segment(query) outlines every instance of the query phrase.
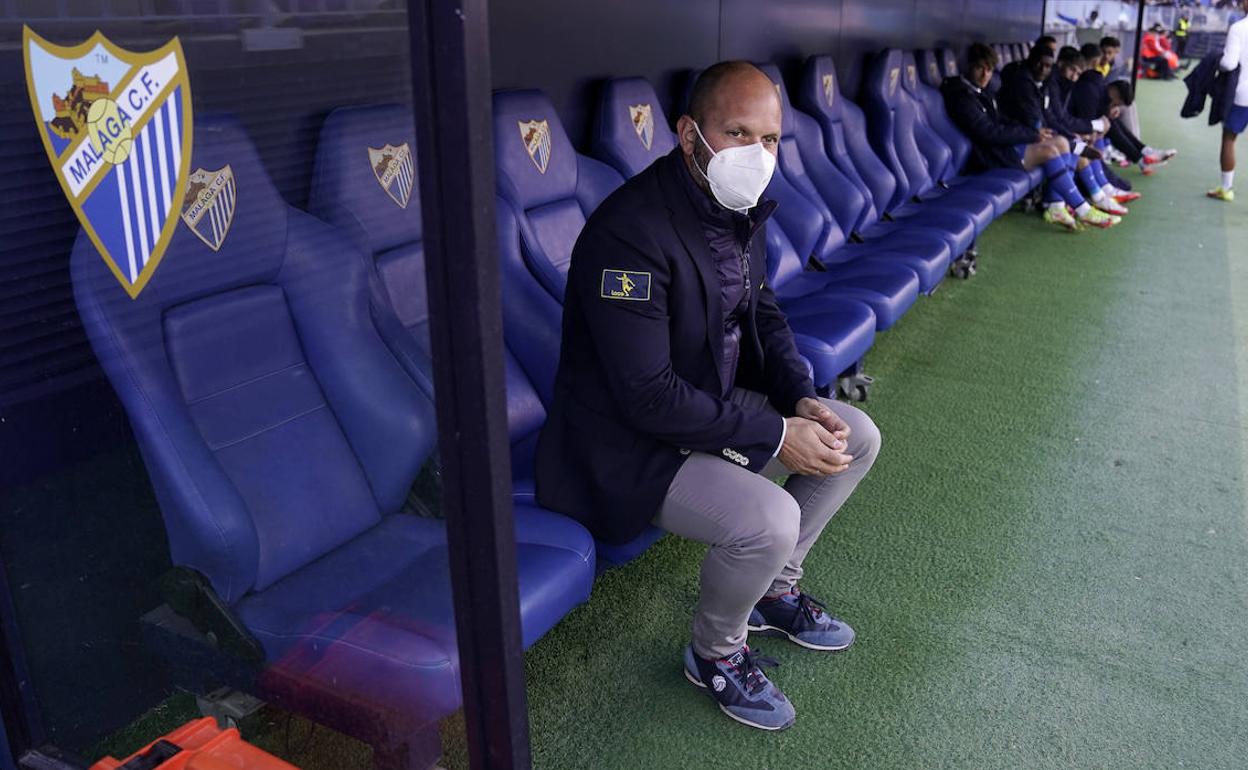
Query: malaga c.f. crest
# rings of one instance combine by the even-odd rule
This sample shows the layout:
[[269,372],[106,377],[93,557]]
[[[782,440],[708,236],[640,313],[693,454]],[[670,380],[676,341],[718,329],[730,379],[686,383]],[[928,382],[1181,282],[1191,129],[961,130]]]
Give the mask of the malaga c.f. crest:
[[176,227],[188,182],[192,145],[192,112],[187,66],[177,37],[155,51],[140,53],[124,50],[98,32],[82,44],[67,47],[52,44],[25,27],[22,41],[29,98],[43,144],[65,195],[91,241],[128,294],[136,298],[156,270]]

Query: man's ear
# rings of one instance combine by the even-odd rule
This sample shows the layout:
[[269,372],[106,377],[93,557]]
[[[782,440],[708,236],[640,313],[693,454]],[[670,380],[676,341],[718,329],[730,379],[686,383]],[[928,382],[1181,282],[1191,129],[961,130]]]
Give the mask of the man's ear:
[[681,148],[685,155],[689,156],[693,155],[698,139],[697,132],[694,121],[691,116],[685,114],[680,117],[676,126],[676,130]]

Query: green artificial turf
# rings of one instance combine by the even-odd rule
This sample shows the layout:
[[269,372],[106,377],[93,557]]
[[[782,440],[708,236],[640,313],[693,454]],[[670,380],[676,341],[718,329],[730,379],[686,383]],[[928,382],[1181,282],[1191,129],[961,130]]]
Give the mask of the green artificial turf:
[[[528,651],[526,658],[534,765],[539,768],[959,768],[1248,768],[1248,523],[1245,519],[1245,428],[1248,418],[1248,197],[1232,206],[1204,200],[1203,191],[1217,184],[1217,132],[1200,121],[1180,122],[1181,84],[1143,83],[1140,98],[1146,140],[1183,153],[1151,180],[1123,172],[1145,195],[1119,229],[1073,235],[1054,230],[1034,215],[1009,213],[982,237],[980,274],[968,282],[950,280],[876,341],[867,368],[878,379],[866,408],[884,432],[884,449],[877,465],[807,559],[805,585],[857,628],[858,642],[842,654],[817,653],[767,638],[751,642],[783,663],[773,676],[797,707],[798,723],[781,734],[762,733],[730,721],[682,677],[680,659],[696,597],[701,546],[668,537],[633,563],[601,576],[591,598]],[[328,736],[289,757],[304,768],[366,768],[358,744]],[[290,745],[283,717],[266,713],[243,728],[246,736],[283,754]],[[459,721],[446,725],[448,767],[466,766]]]
[[1181,148],[1181,155],[1153,178],[1122,172],[1145,196],[1118,229],[1066,235],[1021,212],[1002,217],[982,238],[980,274],[968,282],[949,281],[876,341],[867,369],[879,379],[865,408],[883,429],[884,448],[878,464],[807,559],[804,585],[856,626],[859,641],[846,653],[830,655],[763,638],[753,644],[783,662],[773,676],[798,709],[797,725],[781,734],[766,734],[731,722],[682,678],[680,660],[695,599],[701,546],[668,537],[636,562],[602,576],[589,600],[527,653],[534,765],[543,768],[1248,768],[1248,557],[1244,478],[1248,383],[1248,197],[1232,207],[1202,198],[1217,181],[1217,129],[1177,118],[1183,85],[1144,83],[1139,98],[1147,142]]

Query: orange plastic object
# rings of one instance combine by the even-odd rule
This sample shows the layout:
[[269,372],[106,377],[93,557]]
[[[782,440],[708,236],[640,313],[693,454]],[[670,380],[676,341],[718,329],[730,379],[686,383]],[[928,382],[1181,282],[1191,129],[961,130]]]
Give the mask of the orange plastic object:
[[[183,750],[158,766],[156,770],[300,770],[294,766],[245,742],[234,727],[222,731],[212,717],[205,717],[186,724],[162,738]],[[92,765],[91,770],[116,770],[126,763],[147,753],[154,742],[125,760],[118,760],[108,756]]]

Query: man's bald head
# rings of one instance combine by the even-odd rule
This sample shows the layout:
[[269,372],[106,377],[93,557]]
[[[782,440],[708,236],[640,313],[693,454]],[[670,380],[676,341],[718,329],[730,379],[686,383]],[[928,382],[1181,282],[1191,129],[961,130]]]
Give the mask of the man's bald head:
[[691,93],[688,114],[700,123],[707,117],[708,111],[715,110],[726,94],[730,98],[739,96],[743,92],[765,89],[775,94],[777,101],[779,97],[771,80],[751,62],[736,60],[716,63],[702,72],[697,79]]
[[760,144],[774,155],[777,151],[781,129],[781,105],[778,90],[769,78],[751,63],[740,61],[728,61],[716,64],[704,71],[695,82],[688,111],[677,123],[677,135],[683,154],[699,186],[709,191],[705,175],[713,154],[729,147]]

